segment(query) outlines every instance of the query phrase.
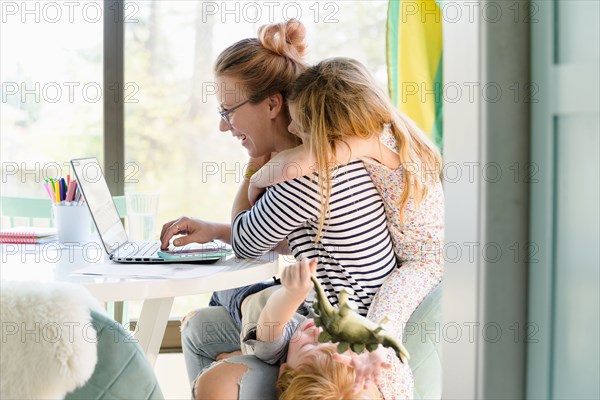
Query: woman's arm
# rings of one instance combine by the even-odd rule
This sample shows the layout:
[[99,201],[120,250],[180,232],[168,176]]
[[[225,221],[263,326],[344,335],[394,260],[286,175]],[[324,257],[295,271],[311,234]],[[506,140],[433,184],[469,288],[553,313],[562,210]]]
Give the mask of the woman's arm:
[[[168,249],[171,238],[176,235],[184,235],[173,242],[174,246],[181,246],[191,243],[205,243],[217,239],[227,243],[231,243],[231,224],[211,222],[187,217],[182,217],[168,222],[163,225],[160,236],[161,244],[161,249]],[[232,220],[242,211],[251,209],[251,205],[247,198],[249,177],[244,177],[239,189],[234,199],[232,210]],[[270,160],[271,155],[267,156],[250,159],[248,164],[247,171],[255,171]]]
[[249,200],[248,195],[250,177],[254,175],[253,172],[262,168],[271,158],[271,153],[267,156],[250,158],[246,169],[246,173],[235,197],[232,207],[232,222],[240,212],[250,209],[252,205]]
[[292,232],[300,227],[309,220],[315,220],[320,214],[320,198],[315,184],[302,177],[291,181],[287,181],[276,185],[266,192],[261,198],[250,210],[241,212],[236,216],[232,224],[232,246],[236,255],[241,258],[256,258],[273,249]]

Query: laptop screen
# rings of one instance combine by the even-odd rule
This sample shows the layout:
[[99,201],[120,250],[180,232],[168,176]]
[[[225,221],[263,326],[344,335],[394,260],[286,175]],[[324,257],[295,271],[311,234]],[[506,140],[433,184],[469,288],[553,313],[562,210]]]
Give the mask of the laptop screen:
[[128,241],[126,233],[120,219],[100,166],[96,158],[86,158],[82,159],[76,159],[71,161],[79,186],[84,196],[102,241],[107,252],[111,253],[120,246]]

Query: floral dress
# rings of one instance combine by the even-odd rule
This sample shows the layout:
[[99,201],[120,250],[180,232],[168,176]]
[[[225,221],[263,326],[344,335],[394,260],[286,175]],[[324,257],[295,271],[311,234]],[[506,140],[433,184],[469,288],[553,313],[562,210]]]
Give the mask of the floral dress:
[[[427,194],[421,204],[417,204],[411,196],[406,202],[402,219],[397,203],[405,188],[403,180],[404,169],[400,167],[394,170],[372,160],[364,159],[364,164],[384,202],[388,225],[399,267],[386,280],[372,301],[367,318],[379,322],[386,316],[391,323],[385,327],[390,333],[401,340],[403,331],[407,321],[420,303],[442,280],[444,269],[442,255],[444,240],[443,234],[444,220],[444,196],[440,180],[430,185]],[[408,365],[400,363],[391,351],[388,358],[393,368],[381,371],[379,388],[385,399],[412,399],[414,390],[412,371]],[[387,126],[380,138],[381,142],[393,151],[397,152],[396,140]]]

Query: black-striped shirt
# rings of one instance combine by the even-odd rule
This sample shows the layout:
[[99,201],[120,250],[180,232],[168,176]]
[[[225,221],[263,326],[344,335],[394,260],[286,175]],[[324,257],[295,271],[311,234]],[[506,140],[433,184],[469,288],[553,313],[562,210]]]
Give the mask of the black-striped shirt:
[[232,225],[232,246],[237,256],[243,258],[255,258],[270,250],[286,237],[295,259],[318,258],[317,276],[333,305],[338,304],[337,294],[345,288],[352,292],[350,299],[356,304],[358,313],[365,315],[375,294],[385,279],[397,266],[390,235],[387,227],[384,206],[381,198],[361,161],[353,161],[346,165],[340,166],[332,173],[332,186],[329,204],[330,218],[326,218],[322,238],[315,244],[321,210],[318,184],[314,175],[301,177],[269,187],[267,191],[251,210],[238,213]]

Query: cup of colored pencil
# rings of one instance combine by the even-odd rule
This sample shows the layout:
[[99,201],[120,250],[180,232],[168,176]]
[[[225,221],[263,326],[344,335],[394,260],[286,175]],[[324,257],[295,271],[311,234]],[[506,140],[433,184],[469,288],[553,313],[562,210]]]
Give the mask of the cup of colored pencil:
[[88,242],[90,238],[91,218],[85,201],[76,180],[72,180],[68,174],[66,178],[50,178],[45,180],[44,187],[52,202],[53,206],[54,221],[57,229],[59,241],[64,243],[75,244],[84,244]]

